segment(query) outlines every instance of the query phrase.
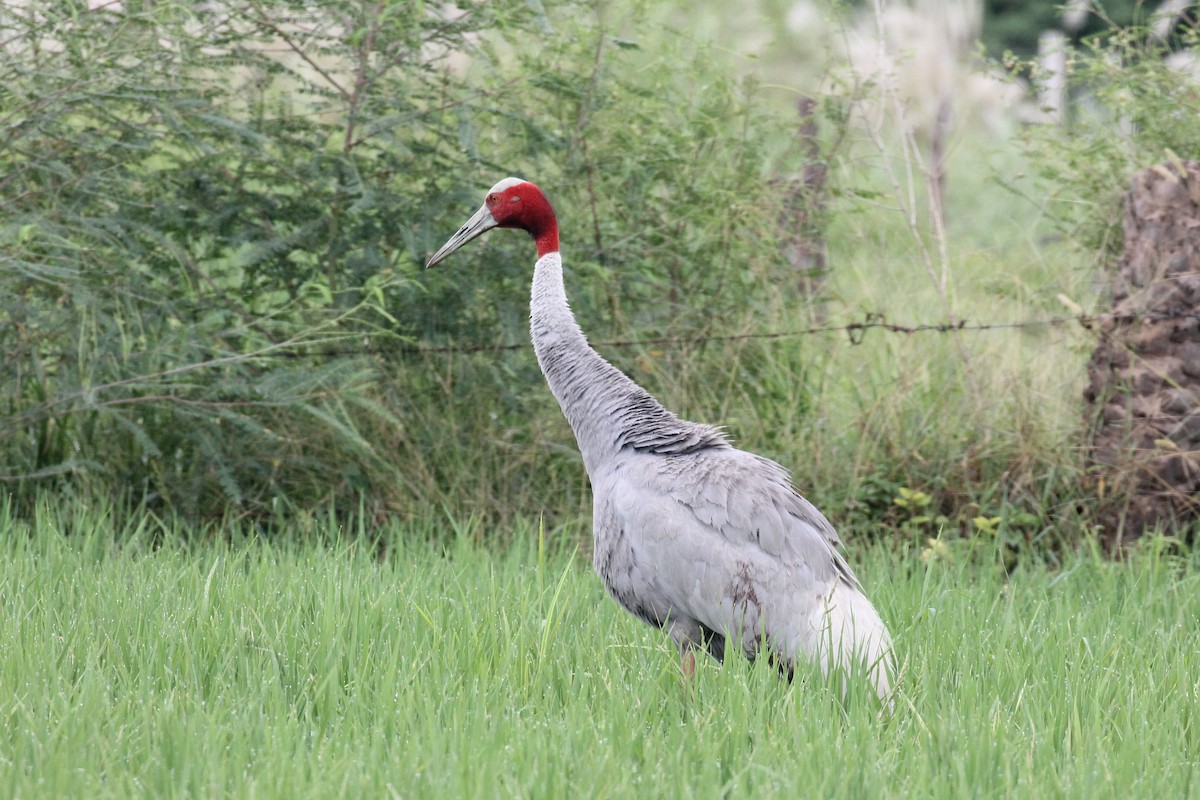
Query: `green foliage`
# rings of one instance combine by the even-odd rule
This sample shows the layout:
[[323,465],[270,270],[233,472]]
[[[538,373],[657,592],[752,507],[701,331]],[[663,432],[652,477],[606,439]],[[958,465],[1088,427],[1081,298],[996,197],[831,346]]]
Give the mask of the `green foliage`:
[[[1200,112],[1200,96],[1188,66],[1200,43],[1200,31],[1191,23],[1178,29],[1175,36],[1163,42],[1143,28],[1109,28],[1105,34],[1088,38],[1070,57],[1070,82],[1077,95],[1069,124],[1064,130],[1047,125],[1028,129],[1028,149],[1053,195],[1049,210],[1061,228],[1087,250],[1107,255],[1118,252],[1122,244],[1120,202],[1133,174],[1156,165],[1169,165],[1200,153],[1200,134],[1194,122]],[[1015,68],[1037,72],[1035,63],[1017,64]],[[1173,63],[1172,56],[1182,56],[1184,60]]]
[[[1036,55],[1039,36],[1047,30],[1064,28],[1064,3],[1053,3],[1042,0],[983,0],[984,18],[981,39],[991,57],[999,57],[1009,50],[1022,58],[1031,58]],[[1161,1],[1131,0],[1090,0],[1088,12],[1077,30],[1071,31],[1072,36],[1079,40],[1107,32],[1114,26],[1144,25]]]
[[[484,188],[509,171],[538,180],[561,206],[575,304],[588,330],[631,336],[729,331],[778,294],[778,203],[768,179],[789,156],[791,123],[764,111],[753,86],[736,82],[707,49],[673,36],[650,47],[624,37],[645,9],[564,4],[549,14],[517,0],[450,10],[350,0],[322,6],[240,0],[209,9],[178,3],[87,9],[46,1],[3,10],[0,115],[10,123],[0,149],[4,221],[0,229],[0,311],[14,323],[0,329],[8,359],[0,369],[0,478],[28,504],[38,486],[118,498],[200,518],[244,515],[271,521],[278,509],[334,503],[411,515],[446,504],[497,513],[553,507],[572,513],[586,505],[577,462],[528,353],[410,357],[404,344],[417,341],[455,348],[525,339],[528,241],[494,234],[494,244],[426,276],[420,261],[476,207]],[[562,26],[554,47],[532,46]]]
[[[365,420],[394,424],[394,415],[370,396],[379,368],[364,358],[324,358],[321,351],[410,333],[385,307],[397,292],[412,291],[411,229],[394,220],[424,216],[432,190],[419,179],[394,192],[392,184],[417,163],[453,170],[464,161],[438,148],[438,104],[473,100],[447,93],[445,72],[424,60],[426,49],[462,47],[468,36],[513,11],[498,3],[458,21],[409,11],[401,4],[346,3],[342,14],[247,2],[193,10],[191,4],[159,3],[137,8],[35,2],[4,8],[0,108],[8,129],[0,148],[4,221],[0,231],[0,311],[10,322],[0,332],[8,358],[0,369],[1,478],[24,498],[51,479],[64,489],[152,504],[193,516],[262,515],[277,501],[308,503],[327,495],[352,504],[394,471],[359,428]],[[293,37],[305,29],[303,50]]]
[[[0,793],[9,797],[486,797],[729,797],[1121,798],[1186,795],[1199,747],[1200,653],[1194,645],[1200,566],[1196,554],[1153,548],[1117,564],[1083,551],[1055,570],[1034,565],[1006,579],[971,561],[936,559],[922,566],[913,555],[877,548],[853,553],[853,562],[896,637],[903,674],[894,718],[879,721],[869,698],[852,692],[844,706],[811,668],[788,686],[767,663],[700,661],[691,687],[681,687],[677,655],[666,637],[628,616],[606,597],[585,558],[558,544],[575,533],[520,524],[499,535],[462,521],[384,526],[373,539],[317,519],[305,541],[244,536],[195,548],[192,530],[135,516],[116,526],[105,509],[42,503],[28,524],[0,511],[0,777]],[[479,547],[474,541],[508,536],[511,548]]]
[[[908,528],[911,540],[978,534],[972,519],[1000,517],[996,536],[1022,555],[1088,533],[1088,503],[1075,453],[1060,444],[1077,430],[1076,392],[1060,379],[1079,367],[1084,338],[1062,330],[1005,335],[870,335],[853,347],[839,334],[742,339],[881,315],[900,322],[1007,321],[1059,313],[1058,294],[1088,305],[1089,275],[1060,265],[1079,256],[1028,235],[1043,212],[996,191],[995,175],[1028,191],[1017,174],[1032,167],[1057,184],[1059,218],[1111,219],[1099,210],[1139,148],[1190,153],[1188,115],[1168,120],[1167,106],[1193,103],[1152,59],[1129,56],[1112,81],[1088,81],[1097,98],[1124,80],[1140,104],[1131,135],[1082,115],[1069,138],[1047,132],[1023,158],[969,134],[947,152],[947,238],[934,244],[912,196],[925,179],[909,156],[886,165],[889,145],[856,140],[856,102],[876,87],[852,86],[819,107],[819,160],[829,179],[820,197],[805,196],[798,180],[810,157],[791,110],[737,70],[722,48],[661,27],[662,8],[622,1],[539,6],[513,0],[461,10],[344,0],[329,4],[231,2],[216,10],[172,2],[88,10],[49,1],[0,10],[7,36],[0,68],[0,188],[0,346],[0,481],[27,513],[45,489],[196,520],[246,519],[287,528],[319,508],[421,519],[446,508],[497,521],[543,513],[552,521],[588,517],[591,496],[573,441],[525,343],[531,247],[525,236],[501,230],[428,274],[420,264],[478,205],[484,189],[508,173],[541,183],[559,208],[571,304],[599,350],[684,417],[725,424],[737,441],[792,468],[797,485],[850,535]],[[825,235],[830,271],[814,296],[782,254],[795,226]],[[931,498],[921,513],[893,503],[902,488]]]

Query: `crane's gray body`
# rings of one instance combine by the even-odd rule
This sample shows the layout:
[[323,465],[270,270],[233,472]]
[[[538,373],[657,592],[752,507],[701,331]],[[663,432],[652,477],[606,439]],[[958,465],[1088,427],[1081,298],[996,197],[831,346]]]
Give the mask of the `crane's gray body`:
[[823,515],[791,487],[787,471],[770,460],[734,448],[718,428],[679,419],[589,347],[568,306],[559,254],[552,251],[537,261],[531,299],[531,333],[539,363],[577,439],[594,494],[594,565],[609,592],[623,607],[649,624],[664,627],[682,651],[701,646],[720,659],[727,643],[753,658],[766,643],[788,669],[800,655],[816,659],[824,668],[864,663],[881,698],[889,693],[890,638],[838,549],[840,538]]
[[626,452],[608,469],[593,478],[595,548],[594,565],[611,593],[628,609],[651,624],[666,625],[674,640],[683,645],[704,645],[715,655],[723,655],[726,636],[752,659],[765,639],[790,662],[798,649],[812,653],[821,630],[808,624],[813,609],[820,606],[838,580],[853,580],[819,526],[829,527],[820,514],[790,489],[781,468],[769,461],[727,446],[677,457],[634,451]]

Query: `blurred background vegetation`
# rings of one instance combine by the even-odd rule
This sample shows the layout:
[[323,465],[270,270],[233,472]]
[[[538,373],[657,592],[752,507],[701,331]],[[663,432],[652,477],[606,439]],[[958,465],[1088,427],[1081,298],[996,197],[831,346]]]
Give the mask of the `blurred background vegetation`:
[[499,233],[428,274],[420,264],[478,205],[487,186],[512,173],[539,182],[559,209],[572,306],[598,349],[683,416],[726,424],[739,443],[791,467],[797,486],[852,536],[901,532],[897,540],[936,553],[939,531],[1001,537],[1014,553],[1088,536],[1092,501],[1081,485],[1080,401],[1090,334],[1078,326],[1055,324],[982,332],[895,334],[797,333],[872,318],[910,324],[962,320],[1022,324],[1097,306],[1121,193],[1131,173],[1173,154],[1199,154],[1194,60],[1194,29],[1186,4],[1166,37],[1152,35],[1142,3],[1112,2],[1071,29],[1070,108],[1051,122],[1039,106],[1038,38],[1051,24],[1070,29],[1052,3],[762,3],[734,16],[723,3],[680,7],[626,0],[541,3],[507,0],[451,5],[355,0],[320,4],[260,0],[73,2],[26,0],[0,8],[0,492],[19,515],[50,495],[207,523],[246,521],[265,531],[298,531],[317,516],[508,519],[539,515],[569,525],[589,517],[589,488],[572,440],[525,342],[532,247],[524,237]]

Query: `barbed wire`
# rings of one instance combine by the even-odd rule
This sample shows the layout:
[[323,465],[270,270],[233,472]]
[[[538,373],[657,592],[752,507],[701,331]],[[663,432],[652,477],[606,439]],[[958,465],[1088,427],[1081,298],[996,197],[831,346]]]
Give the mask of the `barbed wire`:
[[[1063,326],[1077,324],[1088,330],[1106,321],[1116,324],[1186,320],[1200,320],[1200,311],[1163,311],[1132,313],[1122,312],[1064,315],[1017,321],[985,322],[965,319],[909,324],[891,322],[882,313],[868,313],[860,320],[842,324],[822,324],[781,331],[761,331],[726,334],[704,334],[590,341],[594,347],[615,349],[657,346],[700,346],[711,343],[762,340],[774,340],[820,334],[845,333],[851,345],[861,345],[868,331],[874,330],[900,335],[961,333]],[[367,337],[362,348],[312,351],[308,352],[289,351],[268,353],[267,358],[294,358],[315,357],[330,358],[375,355],[416,356],[426,354],[467,354],[521,350],[530,347],[529,341],[448,345],[424,345],[394,342],[382,347]]]

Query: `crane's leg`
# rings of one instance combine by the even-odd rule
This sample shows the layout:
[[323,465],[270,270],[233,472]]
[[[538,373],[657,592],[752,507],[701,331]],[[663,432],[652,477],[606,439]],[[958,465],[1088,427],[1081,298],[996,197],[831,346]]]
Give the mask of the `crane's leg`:
[[669,635],[679,651],[680,657],[681,672],[686,680],[692,679],[696,669],[695,649],[704,645],[703,632],[702,626],[693,620],[671,619],[665,627]]
[[686,680],[690,680],[694,677],[696,662],[694,650],[689,648],[681,653],[681,672]]

